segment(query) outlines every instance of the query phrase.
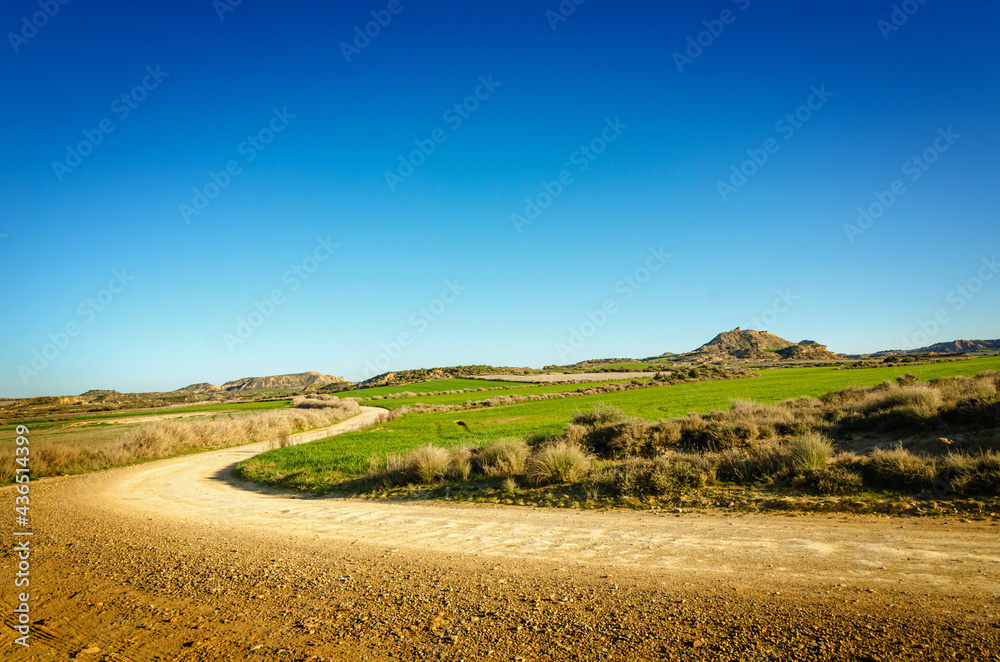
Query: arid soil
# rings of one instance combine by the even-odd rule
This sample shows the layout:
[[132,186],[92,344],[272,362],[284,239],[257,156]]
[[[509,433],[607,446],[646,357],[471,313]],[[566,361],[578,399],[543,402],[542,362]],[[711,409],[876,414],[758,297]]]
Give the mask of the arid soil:
[[[267,447],[257,444],[76,477],[43,480],[32,484],[31,647],[15,646],[13,573],[4,572],[2,658],[50,660],[608,660],[1000,660],[1000,526],[995,522],[843,516],[743,515],[617,511],[609,512],[298,497],[238,484],[230,476],[231,465]],[[13,491],[4,487],[4,569],[16,566],[12,545]],[[376,420],[383,411],[366,408],[365,414],[335,427],[339,432]]]

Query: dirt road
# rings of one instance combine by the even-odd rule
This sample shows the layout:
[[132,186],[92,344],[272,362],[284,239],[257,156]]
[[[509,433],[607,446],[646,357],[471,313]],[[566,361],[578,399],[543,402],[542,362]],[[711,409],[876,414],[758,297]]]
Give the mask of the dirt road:
[[[77,477],[40,481],[32,485],[31,647],[15,646],[13,577],[4,577],[4,659],[165,660],[352,660],[357,659],[538,660],[561,659],[847,660],[932,659],[1000,660],[1000,527],[998,523],[854,516],[782,516],[590,511],[304,498],[234,483],[230,467],[266,447],[256,444]],[[334,427],[338,432],[371,423],[382,411],[367,408],[363,415]],[[5,538],[12,541],[13,492],[4,488]],[[5,569],[16,565],[12,545],[4,542]]]

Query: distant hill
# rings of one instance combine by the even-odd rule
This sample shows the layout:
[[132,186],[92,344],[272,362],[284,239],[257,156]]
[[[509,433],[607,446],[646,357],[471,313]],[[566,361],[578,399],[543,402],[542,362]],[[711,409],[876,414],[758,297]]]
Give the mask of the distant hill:
[[193,384],[177,390],[182,392],[207,393],[222,391],[229,392],[319,389],[331,385],[341,385],[349,383],[342,377],[327,375],[315,371],[310,372],[261,377],[248,377],[224,383],[221,387],[208,383]]
[[[393,371],[380,374],[355,385],[360,388],[407,384],[417,382],[438,380],[452,378],[463,378],[486,374],[522,374],[531,370],[526,367],[500,367],[476,364],[459,366]],[[331,391],[343,390],[335,386],[331,386],[322,390]]]
[[1000,351],[1000,339],[992,340],[958,340],[936,343],[929,346],[908,350],[884,350],[872,353],[870,357],[881,357],[889,355],[910,354],[925,354],[932,353],[949,354],[968,353],[984,351]]
[[677,361],[702,363],[709,362],[753,361],[809,360],[835,360],[843,358],[827,350],[826,346],[811,340],[805,340],[795,343],[765,331],[745,330],[738,327],[730,331],[721,333],[694,351],[675,356]]

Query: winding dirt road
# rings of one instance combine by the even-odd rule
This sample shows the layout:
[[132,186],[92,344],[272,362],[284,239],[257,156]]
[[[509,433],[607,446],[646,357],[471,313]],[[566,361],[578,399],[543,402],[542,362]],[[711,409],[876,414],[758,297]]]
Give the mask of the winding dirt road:
[[[32,485],[31,647],[15,645],[13,577],[4,577],[4,659],[171,660],[263,660],[446,659],[450,660],[647,659],[763,660],[1000,659],[1000,526],[995,522],[850,516],[744,515],[607,512],[300,497],[241,484],[231,477],[232,465],[268,447],[255,444],[88,475],[40,481]],[[358,429],[377,421],[384,411],[367,407],[361,416],[297,441]],[[16,566],[12,544],[4,543],[5,569]],[[13,491],[5,487],[3,503],[13,512]],[[4,541],[13,540],[7,516]]]

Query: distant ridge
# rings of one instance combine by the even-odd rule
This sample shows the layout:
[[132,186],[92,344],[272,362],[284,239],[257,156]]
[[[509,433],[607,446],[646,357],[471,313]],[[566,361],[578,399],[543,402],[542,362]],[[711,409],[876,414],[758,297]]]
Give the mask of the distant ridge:
[[936,343],[928,346],[915,349],[905,350],[898,349],[894,350],[884,350],[873,353],[869,356],[876,357],[897,354],[910,354],[941,353],[945,354],[968,353],[982,351],[1000,351],[1000,338],[991,340],[958,340]]
[[347,380],[342,377],[324,374],[314,371],[308,372],[262,377],[248,377],[226,382],[221,387],[208,383],[193,384],[177,390],[184,392],[232,392],[317,389],[333,384],[346,384]]

